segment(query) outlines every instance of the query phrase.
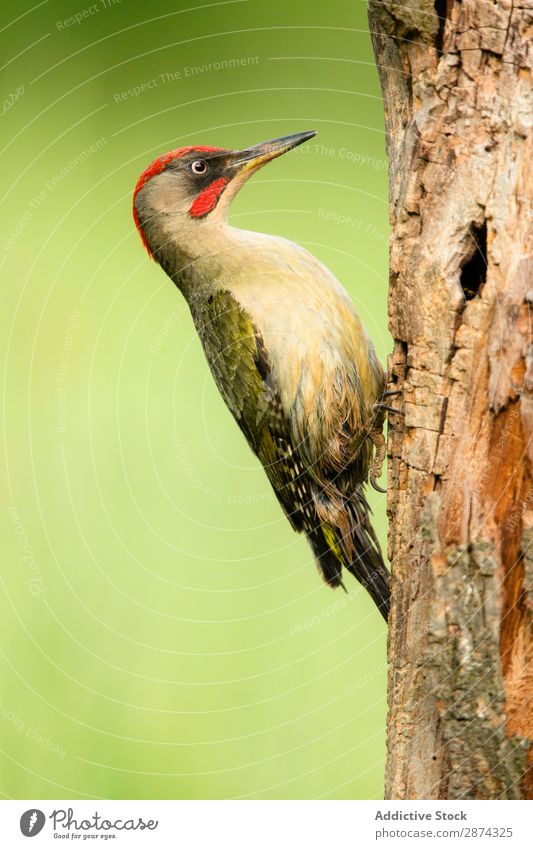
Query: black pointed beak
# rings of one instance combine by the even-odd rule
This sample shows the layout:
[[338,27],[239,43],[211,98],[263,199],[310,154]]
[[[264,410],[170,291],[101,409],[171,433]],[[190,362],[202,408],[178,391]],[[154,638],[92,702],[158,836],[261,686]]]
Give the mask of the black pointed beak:
[[316,131],[307,131],[278,138],[261,143],[241,151],[234,152],[232,157],[233,161],[227,166],[236,173],[243,173],[255,170],[275,158],[289,151],[312,138],[316,135]]

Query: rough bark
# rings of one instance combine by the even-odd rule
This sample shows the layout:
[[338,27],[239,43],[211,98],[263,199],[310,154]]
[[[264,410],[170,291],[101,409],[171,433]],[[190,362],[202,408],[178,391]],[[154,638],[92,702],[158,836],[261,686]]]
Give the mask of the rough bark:
[[533,716],[533,441],[533,280],[531,276],[531,80],[528,50],[533,26],[523,0],[369,0],[370,27],[384,95],[390,184],[391,239],[389,317],[395,347],[390,360],[391,388],[402,389],[398,404],[405,414],[389,423],[389,553],[393,567],[393,604],[390,621],[387,798],[406,799],[532,798],[533,792],[532,760]]

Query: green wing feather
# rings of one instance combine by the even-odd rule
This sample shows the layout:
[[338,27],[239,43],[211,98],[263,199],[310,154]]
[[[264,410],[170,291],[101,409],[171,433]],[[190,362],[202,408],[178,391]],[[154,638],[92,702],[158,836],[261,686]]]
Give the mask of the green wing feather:
[[195,319],[208,362],[219,391],[263,466],[278,498],[293,527],[298,531],[304,530],[306,513],[311,520],[311,491],[307,491],[297,456],[290,444],[289,430],[279,394],[272,378],[267,352],[260,335],[254,327],[250,318],[227,291],[220,291],[208,299]]

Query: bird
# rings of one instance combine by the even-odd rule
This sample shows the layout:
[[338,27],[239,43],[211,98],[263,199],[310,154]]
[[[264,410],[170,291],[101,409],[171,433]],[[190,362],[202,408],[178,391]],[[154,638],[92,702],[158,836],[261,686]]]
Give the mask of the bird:
[[332,273],[306,249],[284,238],[235,228],[228,223],[229,204],[248,179],[266,164],[315,136],[315,130],[291,134],[239,150],[205,146],[180,147],[158,157],[140,175],[133,193],[133,219],[145,248],[185,297],[217,389],[261,463],[292,529],[308,538],[318,569],[327,585],[346,589],[343,577],[346,570],[364,586],[386,621],[390,605],[390,579],[372,523],[365,487],[368,482],[380,491],[377,481],[385,455],[384,422],[387,408],[386,375],[348,293]]

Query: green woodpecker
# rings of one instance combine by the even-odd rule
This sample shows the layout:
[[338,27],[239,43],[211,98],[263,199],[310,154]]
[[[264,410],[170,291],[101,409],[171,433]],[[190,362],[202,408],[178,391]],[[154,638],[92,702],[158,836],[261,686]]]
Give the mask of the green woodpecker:
[[133,216],[145,247],[179,289],[187,301],[211,371],[219,391],[262,464],[292,528],[306,534],[325,582],[334,588],[342,584],[343,567],[353,574],[367,589],[383,616],[387,619],[390,597],[389,578],[371,522],[363,487],[369,477],[374,485],[384,458],[383,418],[384,372],[353,305],[345,290],[327,268],[300,246],[282,238],[234,228],[227,223],[229,204],[248,178],[263,165],[316,135],[312,131],[283,137],[239,151],[208,147],[187,147],[174,150],[154,160],[138,179],[133,200]]

